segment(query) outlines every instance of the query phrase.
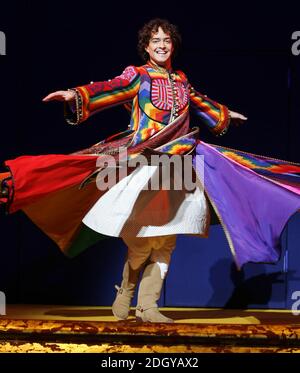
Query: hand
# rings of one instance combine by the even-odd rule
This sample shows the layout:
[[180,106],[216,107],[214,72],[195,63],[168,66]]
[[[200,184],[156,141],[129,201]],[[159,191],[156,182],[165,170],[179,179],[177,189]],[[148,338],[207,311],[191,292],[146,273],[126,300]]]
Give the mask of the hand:
[[238,126],[243,123],[247,120],[247,117],[239,113],[229,110],[229,112],[231,119],[231,123],[235,125],[236,126]]
[[42,101],[45,102],[56,100],[57,101],[70,101],[74,100],[76,95],[75,91],[71,90],[64,91],[62,90],[60,91],[58,91],[51,93],[45,97],[44,97]]

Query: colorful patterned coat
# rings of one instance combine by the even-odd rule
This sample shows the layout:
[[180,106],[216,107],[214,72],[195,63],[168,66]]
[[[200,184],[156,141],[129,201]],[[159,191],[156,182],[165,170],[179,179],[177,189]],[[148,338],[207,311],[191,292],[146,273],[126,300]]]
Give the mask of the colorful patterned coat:
[[[150,148],[161,153],[185,155],[193,154],[194,167],[197,172],[196,155],[204,156],[205,180],[205,194],[213,207],[223,227],[234,258],[238,266],[250,261],[263,262],[273,262],[278,259],[280,252],[280,235],[290,216],[300,209],[300,165],[268,158],[205,143],[198,139],[198,130],[189,128],[189,112],[192,108],[204,124],[216,135],[222,135],[227,131],[230,120],[227,107],[216,102],[194,90],[183,72],[158,70],[149,64],[140,67],[128,66],[121,75],[109,81],[93,83],[76,88],[76,106],[65,105],[66,120],[71,124],[79,124],[97,112],[121,104],[131,111],[131,120],[127,130],[103,140],[89,148],[69,155],[24,156],[6,162],[14,177],[14,197],[10,202],[10,212],[21,209],[47,234],[51,237],[66,254],[72,255],[81,251],[99,239],[100,235],[86,228],[82,221],[89,212],[107,193],[99,190],[91,177],[95,172],[97,159],[108,154],[117,154],[120,147],[126,148],[129,156],[139,154]],[[171,208],[170,195],[162,193],[159,202],[162,217]],[[151,212],[151,204],[148,199],[143,212]],[[84,180],[90,181],[82,184]]]

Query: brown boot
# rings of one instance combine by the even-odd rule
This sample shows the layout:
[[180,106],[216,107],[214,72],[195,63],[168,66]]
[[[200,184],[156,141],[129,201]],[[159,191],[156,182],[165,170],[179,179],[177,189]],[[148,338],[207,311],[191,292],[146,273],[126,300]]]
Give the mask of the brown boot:
[[120,320],[124,320],[128,318],[131,303],[137,283],[140,271],[140,269],[134,270],[130,267],[129,261],[126,261],[123,271],[123,279],[120,287],[116,285],[117,295],[114,302],[112,306],[112,310],[113,314],[116,318]]
[[140,283],[138,295],[138,305],[136,309],[136,316],[137,320],[145,322],[162,323],[171,323],[174,321],[160,313],[156,302],[159,300],[164,280],[161,277],[161,272],[158,263],[151,263],[147,265],[144,271],[142,279]]

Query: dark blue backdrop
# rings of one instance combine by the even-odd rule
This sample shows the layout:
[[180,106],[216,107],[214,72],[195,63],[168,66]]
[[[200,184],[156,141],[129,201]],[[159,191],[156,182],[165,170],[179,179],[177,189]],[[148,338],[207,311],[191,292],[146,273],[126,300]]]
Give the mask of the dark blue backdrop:
[[[128,115],[122,107],[100,113],[81,126],[72,128],[64,123],[61,105],[56,103],[44,104],[40,100],[49,92],[99,80],[105,80],[117,75],[129,64],[141,64],[136,52],[137,31],[145,21],[157,16],[167,18],[178,25],[183,37],[183,48],[176,65],[185,71],[196,88],[211,97],[248,116],[248,123],[242,128],[234,128],[222,139],[213,138],[204,127],[201,133],[203,140],[257,153],[300,162],[299,142],[300,56],[291,56],[292,32],[300,29],[299,12],[291,2],[285,2],[285,7],[242,2],[240,5],[190,2],[179,7],[171,1],[161,2],[157,8],[148,2],[142,6],[129,3],[107,5],[99,1],[80,2],[70,1],[36,3],[20,0],[19,4],[1,5],[0,30],[7,34],[7,56],[0,56],[1,110],[0,161],[23,154],[68,153],[96,142],[110,134],[127,127]],[[106,240],[72,260],[65,258],[50,240],[20,213],[8,217],[0,216],[1,239],[0,244],[0,290],[5,291],[9,303],[29,303],[111,305],[114,295],[113,285],[119,282],[126,249],[120,239]],[[243,307],[266,307],[285,308],[291,306],[291,294],[300,288],[299,216],[294,216],[283,236],[284,252],[277,265],[247,264],[241,272],[236,272],[223,232],[219,226],[212,227],[210,238],[206,240],[190,237],[179,237],[161,303],[170,306]],[[193,126],[198,120],[193,116]]]

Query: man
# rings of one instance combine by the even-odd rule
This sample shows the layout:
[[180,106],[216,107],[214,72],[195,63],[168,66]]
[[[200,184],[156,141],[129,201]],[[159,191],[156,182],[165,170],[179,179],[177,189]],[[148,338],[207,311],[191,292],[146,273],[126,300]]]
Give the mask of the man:
[[[283,173],[299,172],[298,165],[288,170],[277,163],[274,169],[274,160],[265,159],[262,166],[253,171],[250,155],[240,152],[206,144],[197,140],[197,130],[189,128],[189,110],[193,109],[202,122],[216,135],[223,135],[228,129],[230,122],[239,124],[247,118],[210,99],[193,88],[184,73],[172,70],[172,59],[180,46],[180,36],[175,26],[164,20],[154,19],[146,24],[139,33],[139,51],[146,64],[142,66],[128,66],[121,75],[109,81],[92,83],[66,91],[59,91],[49,94],[43,101],[57,100],[65,102],[66,119],[71,124],[79,124],[101,110],[120,104],[131,110],[131,121],[128,129],[85,150],[69,155],[60,155],[19,158],[5,162],[14,176],[14,199],[10,206],[10,212],[21,209],[67,253],[77,240],[82,224],[99,233],[122,238],[128,247],[128,257],[124,266],[123,279],[112,308],[117,319],[126,319],[140,273],[144,267],[138,293],[137,318],[147,322],[173,322],[159,312],[157,304],[176,242],[176,234],[184,233],[206,236],[209,223],[209,209],[205,193],[197,187],[193,192],[160,190],[156,193],[142,191],[153,175],[151,166],[137,168],[129,175],[105,192],[97,190],[94,182],[85,183],[95,169],[95,163],[107,154],[116,156],[122,148],[127,150],[129,157],[143,153],[146,149],[163,154],[184,156],[196,153],[205,156],[205,191],[223,226],[237,266],[249,261],[276,260],[274,245],[280,235],[282,226],[297,207],[298,195],[292,195],[282,180]],[[273,174],[271,179],[255,174],[266,169]],[[262,197],[267,208],[255,209]],[[3,187],[3,195],[9,195],[8,180]],[[34,182],[29,189],[24,187],[26,178]],[[258,221],[270,220],[271,229]],[[277,177],[276,173],[280,173],[280,184],[274,181]],[[47,216],[39,214],[41,210],[48,211]],[[234,205],[233,209],[228,210],[228,203]],[[269,215],[276,210],[275,218]],[[247,188],[251,188],[251,200]],[[256,165],[261,159],[255,158]],[[254,189],[258,191],[256,200]]]
[[[198,110],[203,111],[206,105],[206,116],[211,126],[218,134],[227,129],[230,115],[231,119],[247,120],[243,115],[228,110],[224,106],[214,103],[215,108],[209,108],[210,101],[197,93],[189,87],[186,77],[180,72],[172,72],[172,57],[179,47],[180,37],[175,26],[164,20],[154,19],[145,25],[139,34],[139,48],[141,55],[147,60],[147,65],[143,67],[144,74],[148,74],[153,86],[148,92],[154,105],[150,114],[145,107],[138,114],[135,110],[136,101],[143,101],[137,97],[141,84],[141,71],[137,68],[132,66],[127,68],[120,77],[111,82],[111,86],[97,83],[84,87],[79,87],[75,90],[53,92],[46,97],[43,101],[57,100],[71,102],[75,108],[76,95],[80,95],[83,100],[81,117],[78,121],[78,110],[75,121],[69,118],[70,123],[79,123],[95,112],[113,104],[121,104],[133,99],[133,105],[131,126],[137,133],[134,140],[134,144],[144,141],[164,126],[171,123],[188,109],[188,96],[192,97],[192,102]],[[115,316],[120,319],[128,318],[129,309],[141,268],[148,260],[149,262],[144,270],[139,289],[136,316],[144,321],[157,322],[172,322],[172,320],[164,316],[158,311],[157,304],[168,268],[172,252],[175,248],[176,240],[176,234],[169,235],[146,237],[135,237],[127,231],[122,234],[123,239],[128,247],[128,258],[123,269],[123,280],[112,308]],[[89,223],[86,217],[84,223],[99,232],[107,233],[107,231]],[[151,117],[146,124],[141,125],[143,114],[147,114]],[[166,97],[161,96],[160,86],[166,92]],[[102,202],[101,210],[99,207],[98,215],[105,209]],[[109,98],[102,97],[104,91],[109,94]],[[117,93],[114,93],[113,82],[117,88]],[[95,211],[91,220],[95,220]]]

